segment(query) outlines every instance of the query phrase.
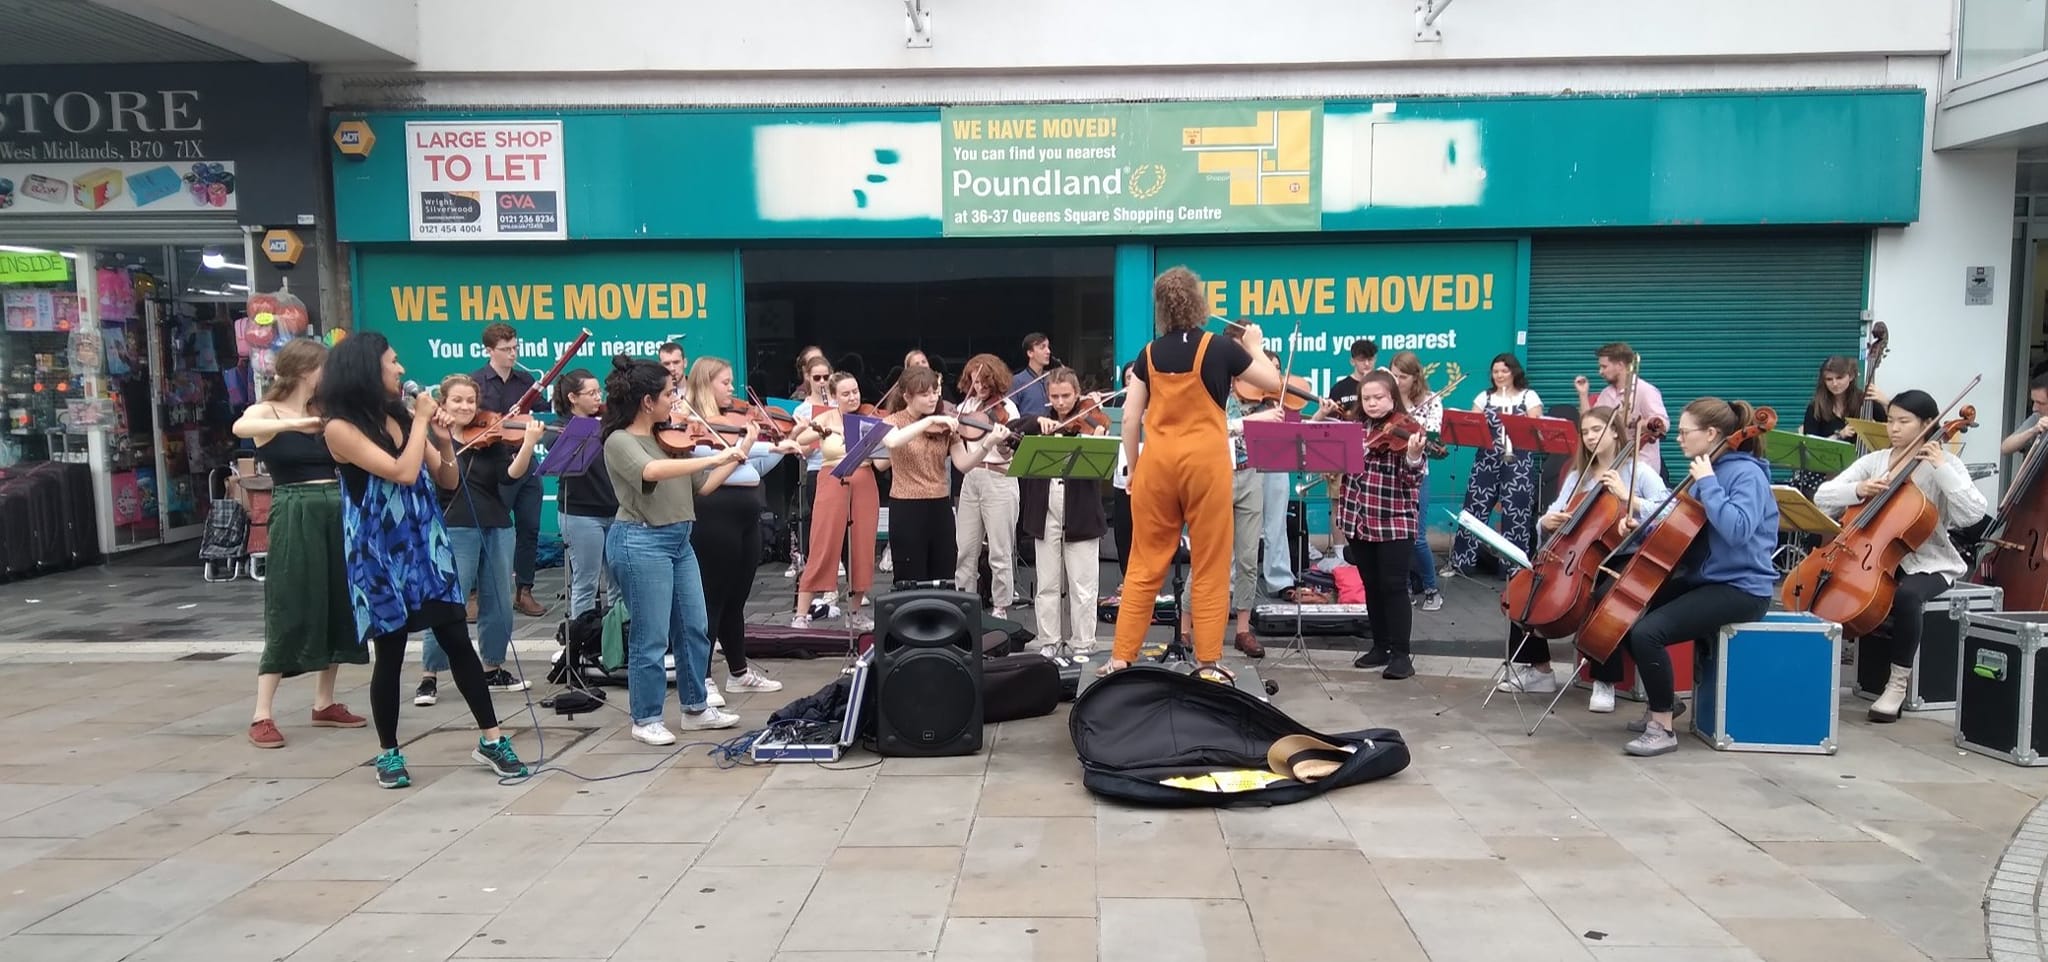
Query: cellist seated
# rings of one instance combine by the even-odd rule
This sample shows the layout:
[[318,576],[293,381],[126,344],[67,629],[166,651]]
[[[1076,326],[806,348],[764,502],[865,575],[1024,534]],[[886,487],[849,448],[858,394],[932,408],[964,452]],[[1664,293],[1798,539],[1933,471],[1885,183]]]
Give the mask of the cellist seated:
[[1907,390],[1889,400],[1886,425],[1891,447],[1863,456],[1836,477],[1819,485],[1814,498],[1817,505],[1835,516],[1884,492],[1896,470],[1912,470],[1911,481],[1938,511],[1941,529],[1905,556],[1895,573],[1896,590],[1888,618],[1891,624],[1890,673],[1886,687],[1869,709],[1869,721],[1889,724],[1900,717],[1922,633],[1922,612],[1927,602],[1950,589],[1955,579],[1967,572],[1967,564],[1945,531],[1970,526],[1987,516],[1988,503],[1959,458],[1928,439],[1941,412],[1935,399],[1922,390]]

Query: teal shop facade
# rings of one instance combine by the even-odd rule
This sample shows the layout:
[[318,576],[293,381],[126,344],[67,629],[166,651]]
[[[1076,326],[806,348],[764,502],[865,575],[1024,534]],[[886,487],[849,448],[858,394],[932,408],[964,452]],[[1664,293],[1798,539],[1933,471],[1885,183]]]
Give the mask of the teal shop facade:
[[[1187,127],[1187,104],[1037,105],[1031,112],[997,108],[699,109],[332,113],[329,125],[374,135],[367,157],[334,156],[335,233],[347,247],[352,326],[388,334],[419,381],[482,364],[475,339],[487,322],[504,319],[520,330],[531,366],[542,367],[583,328],[592,331],[592,369],[614,350],[650,356],[656,343],[685,335],[692,354],[732,358],[746,382],[767,338],[788,337],[785,320],[751,293],[810,249],[830,248],[832,262],[887,272],[891,262],[949,250],[1100,264],[1100,308],[1064,308],[1079,326],[1046,325],[1057,341],[1099,344],[1077,368],[1096,377],[1133,356],[1151,334],[1150,282],[1159,269],[1185,263],[1207,279],[1217,313],[1260,321],[1273,351],[1320,387],[1346,372],[1345,348],[1356,336],[1419,353],[1437,385],[1462,372],[1453,405],[1469,406],[1495,353],[1521,356],[1547,403],[1572,402],[1572,376],[1594,373],[1592,348],[1615,339],[1633,343],[1673,409],[1702,394],[1738,397],[1798,412],[1825,356],[1857,353],[1864,337],[1873,232],[1919,220],[1926,91],[1918,88],[1254,103],[1210,106],[1222,125]],[[418,241],[420,169],[411,133],[448,121],[503,126],[539,121],[560,132],[541,154],[559,168],[542,220],[550,240]],[[1157,189],[1181,198],[1173,223],[1110,218],[1082,223],[966,224],[976,180],[959,137],[1049,137],[1055,127],[1099,135],[1087,161],[1061,161],[1062,175],[1099,171],[1117,197],[1079,196],[1071,204],[1105,210]],[[1302,195],[1309,206],[1253,223],[1228,204],[1245,169]],[[1176,157],[1262,126],[1273,150],[1235,171],[1229,158],[1189,160],[1185,178]],[[1439,499],[1463,488],[1464,457],[1434,475]],[[781,393],[789,378],[781,368],[755,375],[765,393]],[[1036,113],[1043,127],[1006,126],[999,118]],[[1018,364],[1014,339],[999,353]]]

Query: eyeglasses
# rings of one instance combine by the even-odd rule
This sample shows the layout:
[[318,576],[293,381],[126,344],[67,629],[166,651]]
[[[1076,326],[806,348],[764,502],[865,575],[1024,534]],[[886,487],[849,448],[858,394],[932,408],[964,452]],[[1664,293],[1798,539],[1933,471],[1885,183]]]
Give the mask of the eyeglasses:
[[830,375],[812,375],[809,380],[816,381],[825,381],[829,379]]
[[1678,433],[1681,435],[1699,433],[1705,433],[1710,429],[1698,427],[1689,427],[1682,425],[1678,428]]

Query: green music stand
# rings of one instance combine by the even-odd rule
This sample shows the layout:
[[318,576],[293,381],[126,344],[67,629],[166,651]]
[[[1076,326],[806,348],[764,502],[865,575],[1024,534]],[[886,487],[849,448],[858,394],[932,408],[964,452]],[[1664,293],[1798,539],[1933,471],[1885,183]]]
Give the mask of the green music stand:
[[1110,481],[1114,475],[1121,439],[1116,437],[1027,435],[1022,437],[1007,472],[1010,477],[1073,480]]
[[1764,435],[1763,449],[1765,458],[1773,465],[1795,471],[1808,471],[1832,476],[1846,469],[1858,456],[1856,446],[1847,442],[1782,430],[1772,430]]

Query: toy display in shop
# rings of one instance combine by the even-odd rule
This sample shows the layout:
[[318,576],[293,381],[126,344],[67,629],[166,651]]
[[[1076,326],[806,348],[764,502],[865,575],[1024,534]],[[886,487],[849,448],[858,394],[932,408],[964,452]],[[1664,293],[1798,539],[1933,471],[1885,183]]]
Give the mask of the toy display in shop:
[[317,336],[312,332],[309,312],[304,302],[289,291],[289,282],[285,279],[277,291],[255,293],[249,298],[246,316],[236,321],[238,349],[249,359],[255,382],[253,393],[260,394],[273,372],[276,352],[293,339],[306,336]]

